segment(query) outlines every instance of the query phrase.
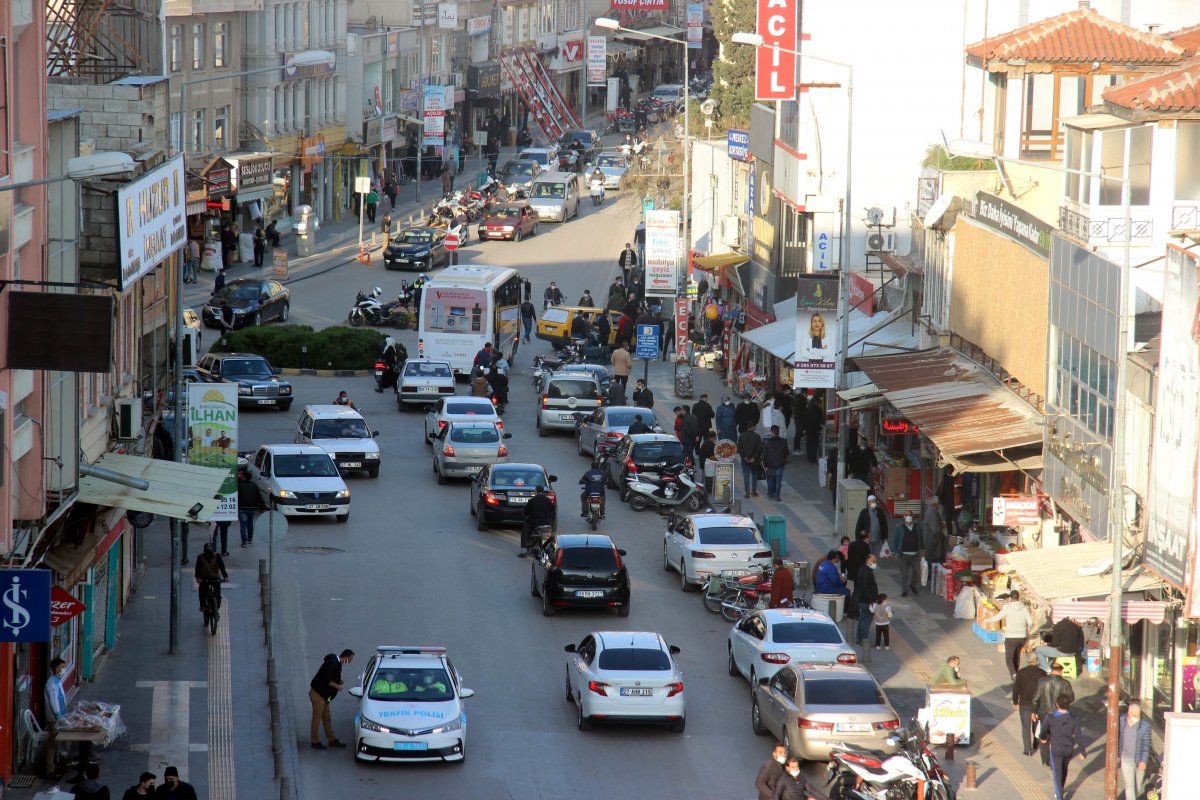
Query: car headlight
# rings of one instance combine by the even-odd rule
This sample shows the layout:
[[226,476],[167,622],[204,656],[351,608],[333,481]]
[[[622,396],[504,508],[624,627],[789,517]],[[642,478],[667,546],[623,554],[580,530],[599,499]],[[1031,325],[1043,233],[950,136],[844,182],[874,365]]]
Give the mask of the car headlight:
[[282,499],[295,499],[296,497],[295,493],[288,490],[280,489],[275,492],[276,496]]
[[292,388],[289,384],[288,386],[280,386],[279,390],[280,394],[284,394],[289,395],[292,393]]
[[251,395],[252,391],[251,387],[243,385],[238,385],[238,395]]
[[430,251],[427,249],[414,253],[413,256],[418,258],[423,257],[427,257],[430,255]]
[[379,459],[381,454],[377,453],[366,453],[365,456],[366,459]]
[[336,495],[337,498],[350,498],[350,492],[348,489],[344,489],[337,492]]
[[364,717],[360,719],[359,725],[361,729],[379,733],[385,733],[389,732],[389,728],[369,720]]
[[430,729],[428,733],[433,735],[447,733],[459,730],[461,729],[461,718],[442,726]]
[[514,226],[504,226],[503,225],[502,230],[506,232],[510,232],[514,230]]

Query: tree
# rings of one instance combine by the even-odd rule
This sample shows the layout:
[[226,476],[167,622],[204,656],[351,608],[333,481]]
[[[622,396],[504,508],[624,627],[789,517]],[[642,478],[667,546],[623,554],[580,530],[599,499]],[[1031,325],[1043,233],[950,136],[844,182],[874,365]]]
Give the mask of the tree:
[[713,64],[714,82],[708,96],[718,103],[714,121],[724,127],[749,129],[751,108],[754,103],[755,69],[755,47],[732,44],[732,34],[741,31],[754,31],[756,24],[756,5],[746,0],[718,0],[711,8],[715,36],[720,44],[720,54]]

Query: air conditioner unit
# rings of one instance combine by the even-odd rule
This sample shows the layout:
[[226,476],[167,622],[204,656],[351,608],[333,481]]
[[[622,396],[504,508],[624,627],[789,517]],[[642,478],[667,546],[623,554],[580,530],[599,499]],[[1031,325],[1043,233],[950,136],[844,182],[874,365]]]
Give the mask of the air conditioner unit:
[[352,33],[348,33],[346,36],[346,52],[348,56],[353,56],[357,54],[358,36]]
[[135,441],[140,438],[142,423],[142,402],[141,397],[135,398],[120,398],[115,402],[117,437],[118,441]]
[[721,239],[724,244],[730,246],[736,246],[740,245],[741,235],[740,219],[736,216],[730,215],[721,218]]
[[866,248],[868,252],[881,253],[890,253],[895,251],[896,247],[896,234],[892,232],[872,232],[867,235],[867,244]]

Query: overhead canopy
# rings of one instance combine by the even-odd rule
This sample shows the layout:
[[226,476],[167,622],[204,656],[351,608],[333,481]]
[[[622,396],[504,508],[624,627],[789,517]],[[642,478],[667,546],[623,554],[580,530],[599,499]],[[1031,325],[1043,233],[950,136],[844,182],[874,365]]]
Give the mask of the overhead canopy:
[[[1003,571],[1013,571],[1021,577],[1030,591],[1048,604],[1058,600],[1095,598],[1109,595],[1112,584],[1111,572],[1103,568],[1106,563],[1110,564],[1113,547],[1109,542],[1101,541],[997,554],[998,567]],[[1137,592],[1160,588],[1165,584],[1162,580],[1143,570],[1140,564],[1122,573],[1121,582],[1123,592]]]
[[702,268],[710,271],[726,266],[734,266],[742,264],[750,260],[750,256],[742,253],[732,252],[721,254],[704,256],[700,256],[693,259],[694,263]]
[[837,391],[839,398],[844,401],[839,407],[829,411],[846,410],[856,410],[878,406],[886,402],[886,399],[877,386],[871,383]]
[[[1162,601],[1150,601],[1123,597],[1121,604],[1121,619],[1130,624],[1145,620],[1158,625],[1166,622],[1169,603]],[[1062,601],[1053,603],[1051,617],[1056,621],[1066,618],[1072,618],[1078,620],[1105,619],[1108,612],[1108,599],[1088,601]]]
[[882,392],[888,401],[917,426],[938,449],[941,462],[949,465],[957,472],[1003,471],[1016,468],[1037,468],[1041,466],[1042,418],[1039,412],[1022,400],[982,366],[949,349],[936,349],[901,354],[855,357],[855,363]]
[[[141,511],[193,521],[208,521],[220,502],[215,497],[230,474],[228,470],[147,458],[109,453],[101,457],[94,465],[132,477],[149,481],[149,489],[142,490],[94,477],[81,477],[79,481],[79,502]],[[197,504],[201,507],[195,514],[189,513]]]

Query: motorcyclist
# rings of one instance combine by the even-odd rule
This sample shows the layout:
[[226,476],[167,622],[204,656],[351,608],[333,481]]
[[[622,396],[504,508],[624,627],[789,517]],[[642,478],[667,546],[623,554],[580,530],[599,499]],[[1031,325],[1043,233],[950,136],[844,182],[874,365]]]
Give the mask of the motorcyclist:
[[196,559],[194,575],[199,590],[200,611],[205,611],[206,591],[213,591],[217,609],[221,604],[220,582],[228,580],[228,574],[222,558],[215,551],[211,542],[205,542],[202,553]]
[[548,308],[553,305],[561,305],[564,301],[564,295],[553,280],[544,292],[543,296],[544,304],[544,309]]
[[524,510],[524,523],[521,538],[521,556],[526,555],[529,549],[531,535],[538,526],[553,526],[556,515],[556,507],[554,501],[547,496],[545,487],[540,485],[536,487],[534,496],[528,502]]
[[579,480],[579,484],[583,486],[581,493],[581,517],[588,517],[588,496],[600,495],[601,500],[600,518],[604,519],[606,504],[606,472],[601,468],[599,460],[593,460],[591,468],[583,474]]
[[590,177],[590,186],[591,196],[601,201],[605,198],[604,183],[604,175],[597,166]]
[[481,367],[477,366],[472,369],[471,375],[470,390],[471,396],[478,397],[490,397],[490,388],[484,371]]
[[499,370],[499,362],[493,362],[486,376],[486,379],[492,395],[495,399],[498,411],[502,414],[507,407],[509,383],[507,376]]
[[581,313],[577,313],[574,317],[571,323],[571,337],[573,340],[580,341],[586,344],[590,340],[591,334],[591,325],[586,316]]

